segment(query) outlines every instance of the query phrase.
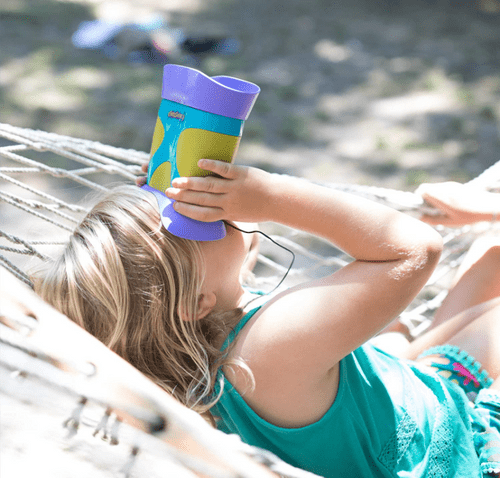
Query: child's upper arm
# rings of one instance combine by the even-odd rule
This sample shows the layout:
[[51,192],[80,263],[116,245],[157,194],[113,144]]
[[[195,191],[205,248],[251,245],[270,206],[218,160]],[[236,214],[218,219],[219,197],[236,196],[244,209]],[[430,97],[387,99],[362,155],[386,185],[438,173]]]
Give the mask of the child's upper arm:
[[[238,348],[241,355],[256,373],[275,374],[277,379],[283,379],[290,373],[290,380],[320,379],[341,359],[380,331],[404,309],[425,283],[430,273],[426,266],[429,260],[425,253],[417,254],[404,261],[380,262],[354,261],[333,275],[301,285],[279,295],[267,304],[257,319],[246,332]],[[272,363],[272,367],[265,366]]]

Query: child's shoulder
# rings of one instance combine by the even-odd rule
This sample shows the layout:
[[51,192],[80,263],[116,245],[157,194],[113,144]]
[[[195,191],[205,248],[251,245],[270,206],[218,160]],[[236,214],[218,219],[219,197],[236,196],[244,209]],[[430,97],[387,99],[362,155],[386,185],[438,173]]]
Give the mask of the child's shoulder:
[[[274,425],[290,427],[304,426],[313,423],[323,416],[334,401],[337,392],[339,380],[339,364],[332,364],[327,371],[319,371],[310,357],[315,354],[309,347],[298,343],[296,334],[287,329],[282,306],[279,295],[257,306],[247,313],[234,330],[235,334],[229,354],[230,359],[242,360],[246,367],[230,365],[223,368],[226,378],[257,414]],[[292,395],[295,400],[289,400]]]

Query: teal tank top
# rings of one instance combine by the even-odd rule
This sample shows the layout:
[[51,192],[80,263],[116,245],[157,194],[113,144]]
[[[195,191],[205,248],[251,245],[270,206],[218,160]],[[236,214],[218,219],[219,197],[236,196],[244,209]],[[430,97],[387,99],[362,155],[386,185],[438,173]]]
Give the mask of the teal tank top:
[[[301,428],[283,428],[269,423],[254,412],[220,371],[215,393],[223,392],[220,399],[211,410],[220,431],[239,435],[244,442],[270,451],[288,463],[321,476],[334,478],[377,477],[475,478],[481,476],[478,458],[474,447],[468,411],[469,404],[465,394],[441,377],[412,362],[402,361],[366,343],[341,360],[338,393],[329,410],[316,422]],[[246,315],[223,345],[223,350],[231,343],[241,329],[256,312],[258,307]]]

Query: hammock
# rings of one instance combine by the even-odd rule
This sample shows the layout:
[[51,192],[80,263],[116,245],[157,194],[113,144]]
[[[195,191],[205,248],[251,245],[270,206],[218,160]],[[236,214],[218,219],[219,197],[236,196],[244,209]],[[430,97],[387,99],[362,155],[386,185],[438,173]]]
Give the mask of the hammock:
[[[55,254],[64,245],[69,234],[89,209],[89,193],[105,191],[114,183],[126,181],[131,183],[141,173],[140,166],[150,158],[147,153],[113,147],[96,142],[0,124],[0,139],[5,138],[5,144],[0,143],[0,180],[3,184],[0,189],[0,203],[2,210],[0,229],[0,264],[21,280],[30,285],[29,272]],[[440,228],[446,246],[438,267],[426,286],[400,319],[407,326],[413,336],[420,335],[430,324],[430,317],[445,297],[452,273],[461,263],[472,242],[486,229],[498,227],[498,224],[481,224],[457,229]],[[301,232],[289,230],[272,224],[266,232],[297,255],[297,260],[285,286],[322,275],[345,265],[351,259],[327,243]],[[401,211],[420,213],[429,209],[415,193],[368,186],[329,183],[325,185],[382,202]],[[258,259],[256,279],[251,285],[258,287],[272,286],[276,278],[285,274],[290,256],[265,242]],[[469,183],[490,190],[500,189],[500,161]]]
[[[32,421],[44,420],[37,407],[58,412],[66,408],[65,426],[72,436],[85,425],[110,443],[125,442],[130,453],[121,452],[107,465],[107,454],[94,447],[89,451],[74,444],[57,443],[63,449],[72,448],[77,451],[70,464],[94,462],[99,470],[91,470],[96,477],[109,475],[117,461],[124,461],[121,471],[123,476],[155,476],[160,468],[171,476],[267,476],[314,476],[290,467],[265,451],[246,446],[234,437],[222,436],[203,422],[197,414],[186,409],[139,374],[135,370],[81,330],[60,322],[67,341],[76,344],[74,350],[61,348],[58,340],[43,340],[39,337],[60,337],[61,331],[54,325],[63,320],[59,315],[30,292],[30,272],[58,253],[73,229],[89,209],[90,195],[107,190],[112,183],[131,182],[141,173],[140,166],[150,158],[147,153],[113,147],[90,141],[0,124],[0,218],[0,264],[8,271],[0,275],[0,291],[4,296],[0,304],[0,390],[3,400]],[[415,338],[431,324],[433,311],[442,303],[454,271],[460,264],[473,241],[486,230],[497,226],[483,223],[458,229],[439,228],[446,244],[440,264],[424,289],[399,319]],[[265,232],[295,253],[297,261],[282,287],[287,287],[305,279],[322,276],[347,264],[351,259],[325,241],[281,226],[265,225]],[[420,197],[412,193],[381,188],[341,184],[326,185],[370,198],[411,214],[419,214],[427,208]],[[287,253],[264,241],[258,258],[257,277],[249,285],[269,291],[286,271],[290,259]],[[471,182],[491,191],[500,187],[500,161]],[[149,468],[143,462],[139,468],[144,474],[136,475],[138,456],[149,456]],[[127,428],[122,422],[123,417],[130,417],[139,425]],[[22,420],[16,417],[14,426],[22,430]],[[12,285],[11,274],[24,283]],[[21,308],[19,301],[29,305]]]

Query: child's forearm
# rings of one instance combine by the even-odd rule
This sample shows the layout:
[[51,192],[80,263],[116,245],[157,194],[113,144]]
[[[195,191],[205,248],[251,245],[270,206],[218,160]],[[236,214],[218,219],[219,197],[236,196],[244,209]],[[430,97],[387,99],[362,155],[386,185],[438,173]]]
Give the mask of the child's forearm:
[[273,175],[272,182],[269,186],[269,197],[264,206],[269,220],[306,231],[325,238],[356,259],[368,261],[381,261],[398,260],[406,257],[422,247],[432,247],[439,251],[442,243],[440,235],[430,227],[417,220],[390,208],[357,196],[328,188],[313,185],[305,181],[282,176]]
[[370,261],[398,261],[433,251],[439,253],[443,244],[440,235],[427,225],[395,210],[357,196],[313,184],[296,178],[270,174],[258,169],[232,165],[220,161],[200,160],[200,167],[219,176],[201,178],[193,177],[176,179],[166,192],[167,196],[177,201],[174,207],[180,213],[197,220],[210,221],[221,219],[249,222],[273,221],[326,238],[357,260]]

